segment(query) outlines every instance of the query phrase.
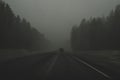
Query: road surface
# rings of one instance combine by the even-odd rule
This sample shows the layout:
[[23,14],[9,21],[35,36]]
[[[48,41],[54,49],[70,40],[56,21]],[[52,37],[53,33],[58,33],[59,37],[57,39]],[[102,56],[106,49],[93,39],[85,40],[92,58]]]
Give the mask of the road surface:
[[46,53],[42,54],[38,54],[27,56],[21,57],[14,59],[12,59],[8,61],[0,62],[0,80],[112,80],[112,77],[111,77],[103,72],[97,69],[84,61],[77,57],[71,54],[69,54],[66,52],[53,51],[53,52]]

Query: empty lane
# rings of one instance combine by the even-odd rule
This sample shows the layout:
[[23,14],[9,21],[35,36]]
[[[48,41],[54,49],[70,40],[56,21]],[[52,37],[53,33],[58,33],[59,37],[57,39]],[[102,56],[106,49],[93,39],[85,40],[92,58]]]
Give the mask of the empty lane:
[[1,76],[0,78],[6,80],[10,80],[8,79],[15,80],[28,80],[26,79],[33,80],[69,80],[67,79],[74,80],[111,80],[105,76],[100,74],[100,73],[95,70],[90,68],[91,67],[85,66],[87,65],[82,63],[84,62],[78,62],[74,59],[77,59],[72,55],[66,54],[65,52],[61,53],[56,51],[52,52],[50,52],[46,54],[39,54],[23,57],[7,61],[0,64],[0,71]]

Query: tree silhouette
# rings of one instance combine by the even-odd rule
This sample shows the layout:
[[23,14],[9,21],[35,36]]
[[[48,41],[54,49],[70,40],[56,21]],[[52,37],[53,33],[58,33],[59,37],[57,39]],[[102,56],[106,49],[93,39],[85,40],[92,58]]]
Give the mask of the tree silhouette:
[[43,50],[49,45],[45,45],[49,43],[49,41],[45,38],[46,37],[35,29],[36,28],[31,27],[31,24],[25,19],[21,19],[20,16],[17,15],[16,17],[15,15],[9,6],[9,5],[4,2],[5,1],[0,0],[0,49],[24,49],[32,51],[35,50]]
[[120,50],[120,5],[117,5],[114,11],[113,9],[110,14],[106,17],[90,18],[89,20],[83,19],[81,22],[80,26],[76,27],[75,28],[75,29],[76,30],[72,29],[71,36],[71,45],[74,51],[75,49],[80,50]]

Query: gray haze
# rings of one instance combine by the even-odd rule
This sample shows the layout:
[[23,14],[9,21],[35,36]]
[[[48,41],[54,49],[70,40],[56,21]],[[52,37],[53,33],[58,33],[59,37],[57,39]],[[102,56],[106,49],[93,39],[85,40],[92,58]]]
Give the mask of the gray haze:
[[12,9],[15,13],[20,15],[20,16],[25,18],[29,21],[31,22],[32,26],[36,27],[40,32],[44,33],[47,38],[53,42],[61,44],[63,41],[68,40],[69,40],[71,27],[76,24],[80,24],[81,19],[84,18],[89,18],[91,16],[103,16],[108,15],[109,12],[118,4],[120,4],[120,0],[4,0],[8,3],[9,3]]

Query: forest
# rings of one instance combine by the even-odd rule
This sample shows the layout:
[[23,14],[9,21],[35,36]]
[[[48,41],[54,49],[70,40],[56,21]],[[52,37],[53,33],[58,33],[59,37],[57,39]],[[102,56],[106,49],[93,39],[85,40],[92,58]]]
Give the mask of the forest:
[[50,44],[50,41],[46,39],[46,37],[36,29],[32,27],[30,23],[25,19],[23,17],[23,19],[18,15],[14,14],[14,12],[13,12],[8,4],[1,0],[0,1],[0,49],[23,49],[31,51],[40,50],[44,50],[48,48],[48,44]]
[[106,16],[100,17],[92,17],[88,19],[83,19],[80,24],[79,26],[74,25],[71,31],[71,46],[74,51],[85,50],[120,50],[120,5],[117,5],[115,9],[110,12],[108,16],[104,17]]

